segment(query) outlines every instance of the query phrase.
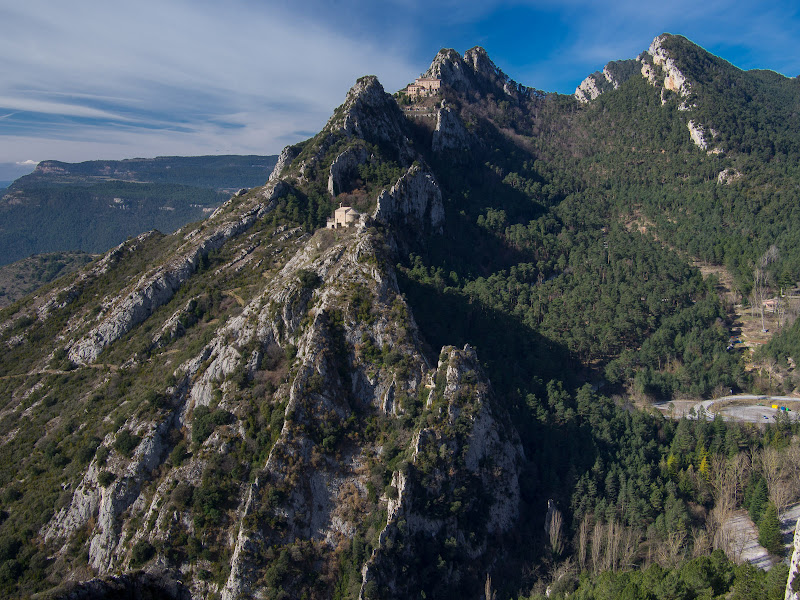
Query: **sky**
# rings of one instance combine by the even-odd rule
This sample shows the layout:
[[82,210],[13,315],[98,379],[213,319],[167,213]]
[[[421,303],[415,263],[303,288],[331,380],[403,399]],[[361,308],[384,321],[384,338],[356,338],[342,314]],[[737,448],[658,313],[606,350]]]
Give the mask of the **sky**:
[[388,92],[399,90],[425,70],[439,49],[447,46],[462,52],[476,45],[484,46],[495,63],[517,82],[549,92],[571,93],[585,77],[610,61],[637,57],[660,32],[680,34],[739,67],[771,69],[792,77],[800,74],[800,4],[781,0],[770,3],[674,0],[670,2],[565,0],[226,0],[141,0],[123,3],[118,0],[0,0],[0,181],[13,179],[31,170],[39,160],[76,161],[174,155],[233,154],[277,154],[286,145],[310,137],[320,130],[358,76],[376,74]]

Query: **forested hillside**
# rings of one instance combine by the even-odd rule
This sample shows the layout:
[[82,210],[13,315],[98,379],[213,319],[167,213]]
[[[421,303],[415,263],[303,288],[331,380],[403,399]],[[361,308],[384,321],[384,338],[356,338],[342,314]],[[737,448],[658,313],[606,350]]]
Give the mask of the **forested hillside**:
[[[696,412],[682,419],[653,405],[678,398],[698,401],[734,392],[789,392],[796,386],[797,324],[787,290],[800,280],[797,209],[798,82],[773,74],[740,71],[680,37],[663,35],[641,56],[614,64],[595,97],[552,95],[516,83],[496,67],[482,48],[438,53],[425,76],[441,79],[441,91],[421,98],[387,94],[374,76],[359,79],[319,135],[284,150],[268,183],[232,197],[211,216],[168,235],[155,232],[129,239],[86,267],[0,312],[0,560],[0,586],[9,597],[47,590],[50,598],[120,586],[154,586],[172,597],[267,598],[544,598],[626,598],[782,598],[788,571],[780,562],[779,518],[800,498],[800,423],[784,410],[770,423],[738,423]],[[754,354],[734,344],[737,312],[769,299],[781,305],[780,331]],[[776,566],[767,574],[742,563],[742,549],[726,527],[735,511],[747,511]],[[324,227],[340,201],[360,212],[353,227]],[[703,277],[700,262],[728,275],[733,290],[722,296],[717,276]]]

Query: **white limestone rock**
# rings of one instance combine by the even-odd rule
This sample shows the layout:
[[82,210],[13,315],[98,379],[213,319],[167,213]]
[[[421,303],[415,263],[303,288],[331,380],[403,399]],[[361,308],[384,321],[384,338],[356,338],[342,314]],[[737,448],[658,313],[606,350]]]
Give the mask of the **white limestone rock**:
[[328,182],[328,191],[334,199],[338,193],[345,188],[350,179],[357,175],[357,167],[366,162],[368,157],[366,148],[362,145],[357,145],[345,150],[336,157],[330,167]]
[[717,181],[720,184],[730,184],[737,181],[741,179],[742,175],[738,170],[731,168],[726,168],[718,174]]
[[[265,202],[256,201],[252,207],[236,214],[232,220],[221,220],[209,233],[198,235],[196,230],[186,236],[191,240],[179,252],[179,256],[143,275],[137,283],[127,289],[127,294],[108,299],[111,308],[107,315],[81,339],[71,344],[68,350],[69,359],[76,364],[87,364],[95,362],[102,350],[149,317],[155,310],[170,300],[181,286],[196,270],[201,258],[213,250],[219,249],[226,241],[250,228],[259,218],[274,208],[278,198],[287,191],[288,186],[280,180],[268,185],[264,192]],[[212,221],[222,207],[208,220]]]
[[664,77],[663,84],[665,89],[672,91],[685,98],[691,93],[691,85],[687,80],[683,73],[678,69],[674,60],[663,46],[666,36],[662,35],[656,37],[651,44],[648,50],[648,54],[652,57],[653,63],[661,68]]
[[793,552],[789,564],[790,569],[785,592],[785,600],[800,600],[800,520],[798,520],[795,529],[793,547]]
[[601,93],[597,86],[595,75],[593,74],[584,79],[576,89],[574,94],[577,100],[582,103],[586,103],[598,97]]
[[442,105],[438,111],[437,116],[437,125],[433,134],[432,147],[433,151],[438,152],[446,150],[461,150],[469,147],[469,134],[463,125],[455,110],[448,106],[443,101]]
[[691,119],[687,124],[690,134],[692,140],[701,150],[706,150],[708,146],[703,129],[699,126]]
[[432,174],[419,166],[413,165],[395,184],[389,191],[385,190],[379,195],[373,218],[378,221],[386,223],[398,223],[407,225],[413,228],[430,228],[433,232],[441,233],[444,221],[444,212],[441,191]]
[[289,165],[300,153],[300,147],[293,145],[289,145],[284,147],[280,154],[277,162],[270,176],[268,181],[274,181],[280,179]]

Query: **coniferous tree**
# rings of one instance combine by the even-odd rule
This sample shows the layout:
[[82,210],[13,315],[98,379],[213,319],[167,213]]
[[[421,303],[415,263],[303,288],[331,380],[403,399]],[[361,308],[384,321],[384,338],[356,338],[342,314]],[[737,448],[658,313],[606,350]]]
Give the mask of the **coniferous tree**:
[[771,554],[782,555],[784,550],[779,520],[777,510],[774,504],[770,501],[759,523],[759,543],[767,549]]

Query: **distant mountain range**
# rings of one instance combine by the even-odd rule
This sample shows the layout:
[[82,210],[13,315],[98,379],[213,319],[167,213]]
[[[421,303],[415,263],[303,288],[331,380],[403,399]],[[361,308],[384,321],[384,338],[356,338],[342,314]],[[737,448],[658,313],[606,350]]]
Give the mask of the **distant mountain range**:
[[93,253],[103,252],[132,236],[154,229],[169,233],[189,222],[203,218],[239,189],[265,184],[276,162],[277,156],[246,156],[226,155],[219,156],[138,158],[118,161],[103,160],[74,163],[43,161],[29,174],[11,182],[0,200],[0,264],[6,264],[33,254],[78,250]]

